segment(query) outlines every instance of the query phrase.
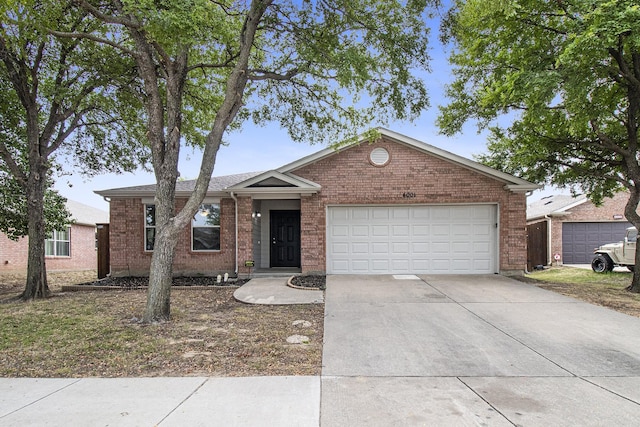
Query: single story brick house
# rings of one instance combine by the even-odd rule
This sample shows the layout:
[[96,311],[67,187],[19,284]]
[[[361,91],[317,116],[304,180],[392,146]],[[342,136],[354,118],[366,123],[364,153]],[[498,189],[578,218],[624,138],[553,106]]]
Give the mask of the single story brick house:
[[628,227],[632,226],[627,220],[624,214],[625,206],[630,195],[626,192],[618,192],[611,198],[606,198],[600,206],[596,206],[583,195],[574,196],[566,195],[552,195],[530,204],[527,209],[527,226],[529,238],[529,267],[537,265],[566,264],[579,264],[592,263],[594,248],[604,244],[622,241]]
[[[522,273],[526,265],[526,197],[537,185],[386,129],[379,129],[380,137],[375,141],[362,140],[336,149],[328,148],[273,170],[212,178],[207,196],[191,224],[184,232],[177,245],[174,269],[176,275],[214,275],[226,272],[243,276],[255,270],[287,269],[305,274],[376,274],[431,273],[435,274]],[[154,185],[95,191],[110,201],[110,262],[112,276],[148,275],[155,233]],[[177,208],[182,207],[193,186],[193,181],[177,182]]]
[[[66,205],[73,221],[66,229],[54,231],[45,242],[45,260],[47,271],[72,271],[95,270],[97,266],[96,241],[96,225],[108,223],[109,215],[106,211],[68,199]],[[4,234],[0,232],[0,272],[26,272],[28,257],[28,238],[24,237],[16,241],[11,240]]]

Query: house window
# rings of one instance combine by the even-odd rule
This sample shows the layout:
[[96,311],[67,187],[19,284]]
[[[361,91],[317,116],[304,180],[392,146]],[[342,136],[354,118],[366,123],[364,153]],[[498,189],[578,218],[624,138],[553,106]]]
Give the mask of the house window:
[[45,241],[45,255],[48,256],[70,257],[70,228],[63,230],[57,230],[52,232]]
[[220,206],[216,203],[203,203],[192,220],[192,251],[220,251]]
[[156,216],[155,205],[151,204],[145,204],[145,228],[144,235],[145,247],[145,251],[153,251],[156,233]]

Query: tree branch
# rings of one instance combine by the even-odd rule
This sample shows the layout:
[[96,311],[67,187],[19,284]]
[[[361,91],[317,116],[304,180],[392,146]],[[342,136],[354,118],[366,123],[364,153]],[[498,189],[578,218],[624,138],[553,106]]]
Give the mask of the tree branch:
[[138,53],[111,40],[96,36],[92,34],[80,32],[66,32],[58,31],[47,29],[47,32],[52,35],[57,37],[66,38],[85,39],[93,41],[110,46],[119,50],[129,55],[135,56]]

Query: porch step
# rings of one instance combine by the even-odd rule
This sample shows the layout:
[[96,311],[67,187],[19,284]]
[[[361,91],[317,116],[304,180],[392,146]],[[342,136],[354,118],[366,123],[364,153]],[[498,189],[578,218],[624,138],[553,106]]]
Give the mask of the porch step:
[[301,273],[300,269],[296,268],[274,268],[272,269],[258,269],[251,272],[250,276],[253,277],[267,278],[274,277],[290,277],[294,275],[300,275]]

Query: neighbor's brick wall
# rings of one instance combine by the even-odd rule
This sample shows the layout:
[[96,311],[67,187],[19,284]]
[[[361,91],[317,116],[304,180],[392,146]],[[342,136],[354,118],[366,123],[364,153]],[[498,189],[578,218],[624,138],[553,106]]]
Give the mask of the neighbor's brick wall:
[[[364,143],[292,172],[297,175],[318,183],[322,186],[321,192],[315,196],[303,197],[301,201],[302,233],[302,272],[325,271],[326,261],[326,206],[344,204],[442,204],[497,203],[499,207],[500,237],[499,244],[499,267],[501,271],[523,271],[526,265],[525,223],[526,219],[526,196],[505,190],[503,183],[436,157],[419,154],[413,148],[383,140],[374,144]],[[392,158],[386,167],[374,167],[369,161],[369,152],[379,146],[387,149]],[[405,192],[413,192],[417,197],[408,199],[401,196]]]
[[[77,224],[72,224],[70,234],[70,257],[53,257],[47,256],[45,260],[47,271],[72,271],[93,270],[97,269],[97,255],[95,245],[95,226],[89,226]],[[28,238],[24,237],[16,241],[11,240],[4,234],[0,232],[0,272],[26,272],[28,260]]]
[[[552,217],[550,221],[551,237],[551,252],[549,256],[553,261],[553,254],[563,254],[562,237],[562,224],[565,222],[609,222],[614,221],[613,216],[619,214],[624,215],[625,206],[629,196],[628,192],[619,192],[614,197],[605,199],[600,207],[595,206],[592,202],[588,200],[582,204],[568,210],[569,215],[561,217]],[[625,218],[617,221],[627,221]],[[528,222],[533,223],[539,220]]]
[[[128,276],[148,276],[152,253],[144,251],[144,206],[140,198],[112,198],[110,205],[110,259],[112,275],[117,277]],[[186,226],[178,239],[173,267],[175,275],[214,275],[234,272],[235,262],[235,207],[232,199],[226,198],[221,200],[221,250],[217,252],[195,252],[191,250],[191,225]],[[178,199],[176,203],[177,209],[181,209],[187,199]]]
[[17,241],[14,241],[8,238],[4,233],[0,233],[0,271],[5,272],[26,272],[28,257],[28,238],[26,237],[21,238]]

